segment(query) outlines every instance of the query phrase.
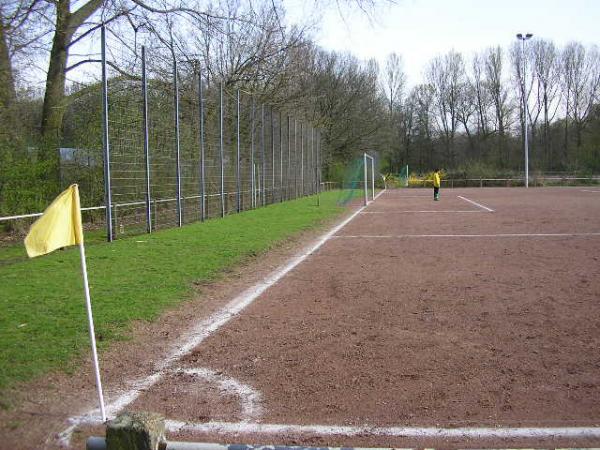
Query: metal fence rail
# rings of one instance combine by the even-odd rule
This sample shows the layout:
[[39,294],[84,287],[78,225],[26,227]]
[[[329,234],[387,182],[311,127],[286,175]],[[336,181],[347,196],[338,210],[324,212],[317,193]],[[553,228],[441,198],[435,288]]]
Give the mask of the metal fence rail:
[[[44,212],[38,212],[34,213],[0,217],[0,222],[5,222],[28,219],[34,219],[41,216]],[[119,211],[123,211],[124,208],[135,206],[139,207],[147,205],[145,201],[139,201],[127,203],[112,203],[113,216]],[[320,192],[330,191],[336,189],[340,183],[332,182],[320,182]],[[155,209],[158,204],[169,202],[176,202],[177,198],[152,199],[150,205],[151,210]],[[102,205],[100,206],[86,207],[80,208],[82,212],[105,210],[107,206]],[[181,201],[184,202],[191,200],[198,200],[203,196],[199,195],[191,195],[193,196],[181,197]],[[204,198],[220,198],[222,194],[218,192],[211,194],[205,194]],[[237,197],[239,191],[225,191],[225,195],[229,197]],[[243,196],[247,195],[252,196],[252,190],[240,190],[239,194]],[[271,189],[266,189],[267,193],[271,193]],[[258,196],[258,186],[255,193]],[[120,224],[117,218],[116,223]],[[278,190],[275,195],[279,195]]]

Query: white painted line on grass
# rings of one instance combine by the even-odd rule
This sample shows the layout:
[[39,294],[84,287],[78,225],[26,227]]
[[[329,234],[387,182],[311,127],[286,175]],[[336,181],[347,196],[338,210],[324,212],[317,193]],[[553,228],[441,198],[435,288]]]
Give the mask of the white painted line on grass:
[[188,432],[228,434],[280,434],[300,436],[308,434],[349,436],[365,435],[418,438],[463,438],[472,439],[549,438],[559,439],[560,438],[600,438],[600,427],[470,427],[454,428],[432,427],[386,427],[362,426],[308,425],[218,422],[193,423],[171,420],[166,420],[166,429],[171,432]]
[[476,202],[459,195],[457,197],[472,204],[489,212],[494,212],[494,210],[490,208],[480,204]]
[[336,235],[331,237],[335,239],[393,239],[416,238],[469,238],[492,237],[506,238],[525,237],[589,237],[600,236],[600,232],[591,232],[589,233],[516,233],[494,234],[420,234],[388,235]]
[[[154,374],[129,382],[130,388],[112,401],[107,403],[106,411],[108,416],[113,416],[137,399],[141,394],[162,379],[169,368],[233,318],[249,305],[270,287],[276,283],[314,252],[358,215],[367,206],[362,206],[347,218],[324,235],[315,243],[290,259],[287,263],[270,274],[262,281],[249,288],[236,297],[222,309],[197,324],[185,335],[183,344],[175,345],[165,359],[156,366]],[[79,416],[72,417],[67,421],[71,424],[81,423],[91,417],[100,415],[98,409],[93,409]],[[61,438],[68,443],[75,428],[72,425],[60,434]],[[375,200],[385,192],[385,188],[375,196]]]
[[360,214],[384,214],[417,213],[483,213],[479,210],[422,210],[395,210],[390,211],[364,211]]

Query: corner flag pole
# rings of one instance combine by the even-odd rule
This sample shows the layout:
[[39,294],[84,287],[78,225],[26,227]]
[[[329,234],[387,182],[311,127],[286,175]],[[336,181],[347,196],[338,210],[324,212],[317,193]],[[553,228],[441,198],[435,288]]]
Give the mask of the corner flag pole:
[[31,258],[47,254],[64,247],[78,245],[80,250],[82,274],[86,304],[96,383],[100,404],[100,410],[103,422],[107,421],[101,383],[92,312],[87,273],[79,192],[77,184],[72,184],[69,188],[62,192],[50,205],[41,216],[31,227],[24,241],[27,254]]
[[79,246],[81,261],[81,265],[85,296],[90,338],[92,350],[95,377],[100,406],[100,410],[103,422],[107,420],[105,409],[103,394],[99,368],[93,319],[89,290],[85,252],[83,242],[79,242]]

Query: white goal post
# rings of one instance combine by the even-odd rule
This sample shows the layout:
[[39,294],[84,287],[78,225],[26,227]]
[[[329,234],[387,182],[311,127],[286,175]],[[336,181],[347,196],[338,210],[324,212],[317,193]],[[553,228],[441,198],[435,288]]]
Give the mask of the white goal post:
[[363,155],[364,177],[364,203],[365,207],[369,202],[368,187],[368,162],[370,162],[371,170],[371,200],[375,200],[374,164],[374,158],[365,152]]

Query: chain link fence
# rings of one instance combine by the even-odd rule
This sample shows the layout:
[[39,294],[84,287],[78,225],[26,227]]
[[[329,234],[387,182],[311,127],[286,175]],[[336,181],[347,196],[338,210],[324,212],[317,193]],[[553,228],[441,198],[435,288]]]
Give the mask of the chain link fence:
[[251,93],[208,78],[195,64],[163,56],[169,52],[153,49],[154,54],[142,48],[141,57],[134,57],[126,68],[120,67],[109,51],[103,48],[103,82],[83,87],[73,94],[66,114],[61,156],[61,186],[79,183],[83,206],[92,205],[83,212],[86,227],[105,228],[109,241],[129,234],[139,234],[239,212],[316,193],[319,185],[319,132],[308,123],[295,117],[293,112],[265,103]]

